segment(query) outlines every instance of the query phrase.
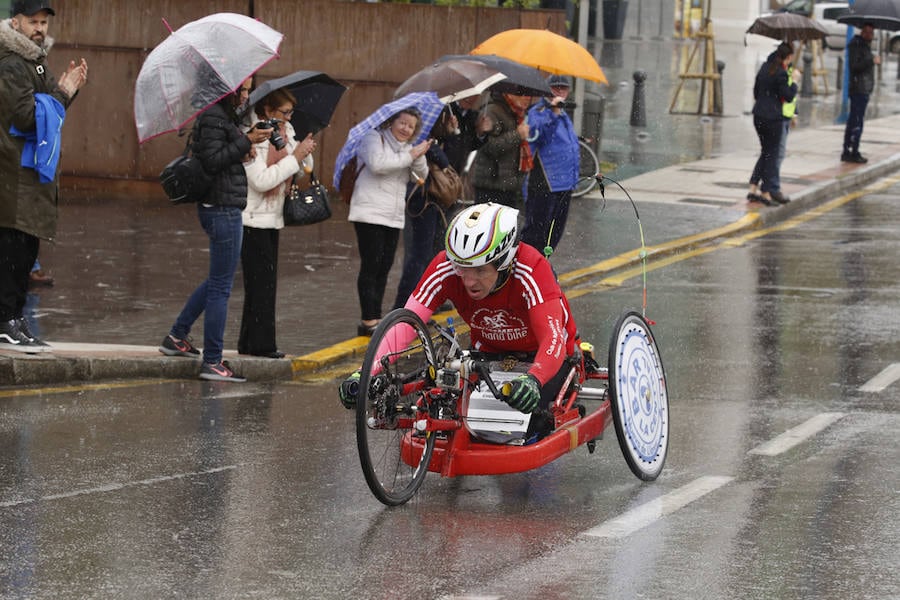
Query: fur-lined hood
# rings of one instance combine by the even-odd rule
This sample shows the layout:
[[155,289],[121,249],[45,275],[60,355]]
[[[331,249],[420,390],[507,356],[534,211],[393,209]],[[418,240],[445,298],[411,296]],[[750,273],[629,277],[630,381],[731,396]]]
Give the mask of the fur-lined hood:
[[46,57],[54,42],[52,37],[46,36],[42,47],[37,45],[24,35],[12,28],[11,23],[11,19],[0,20],[0,52],[6,50],[17,54],[30,61],[38,61]]

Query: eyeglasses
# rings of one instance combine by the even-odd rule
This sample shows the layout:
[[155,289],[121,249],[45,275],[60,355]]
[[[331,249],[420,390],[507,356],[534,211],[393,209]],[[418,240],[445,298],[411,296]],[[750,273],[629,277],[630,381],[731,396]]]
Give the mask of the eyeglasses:
[[286,110],[276,109],[276,113],[277,112],[283,115],[286,119],[290,119],[294,112],[294,111],[295,110],[291,109]]

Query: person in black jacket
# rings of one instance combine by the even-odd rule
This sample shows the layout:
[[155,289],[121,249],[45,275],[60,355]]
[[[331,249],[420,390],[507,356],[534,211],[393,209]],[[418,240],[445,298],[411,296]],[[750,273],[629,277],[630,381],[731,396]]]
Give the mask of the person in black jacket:
[[272,129],[251,129],[245,135],[239,127],[238,109],[248,100],[251,83],[249,78],[236,91],[229,94],[200,114],[195,130],[197,134],[192,143],[192,150],[213,180],[209,191],[198,206],[199,220],[209,239],[210,266],[208,278],[201,283],[190,296],[167,336],[163,340],[159,348],[164,355],[196,357],[201,353],[192,344],[188,334],[200,314],[204,313],[204,333],[203,356],[200,378],[205,380],[242,382],[246,379],[237,375],[222,358],[228,301],[241,252],[243,227],[242,213],[247,201],[248,185],[243,162],[251,156],[251,146],[269,139]]
[[[788,78],[786,68],[793,56],[792,45],[782,42],[757,72],[754,87],[753,123],[760,140],[761,152],[750,178],[750,191],[747,196],[748,201],[761,203],[771,206],[786,202],[780,191],[774,187],[778,168],[778,158],[780,142],[783,132],[783,103],[792,101],[797,94],[797,85]],[[761,181],[760,194],[756,194],[756,183]]]
[[880,57],[872,53],[870,46],[874,33],[874,26],[870,23],[865,23],[859,34],[855,35],[848,46],[848,68],[850,76],[848,87],[848,95],[850,107],[847,123],[846,121],[841,162],[866,163],[867,159],[860,154],[859,147],[865,114],[870,94],[874,87],[874,66],[880,64]]

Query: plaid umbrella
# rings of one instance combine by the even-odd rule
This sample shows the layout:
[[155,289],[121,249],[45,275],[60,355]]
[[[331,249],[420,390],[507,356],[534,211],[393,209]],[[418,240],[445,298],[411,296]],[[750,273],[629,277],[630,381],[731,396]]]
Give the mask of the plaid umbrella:
[[418,143],[426,139],[444,107],[436,93],[430,92],[413,92],[389,103],[383,105],[351,129],[344,145],[339,152],[336,160],[333,183],[335,189],[339,189],[340,175],[342,170],[349,160],[356,155],[361,140],[369,131],[375,129],[401,110],[414,107],[420,111],[422,118],[422,128],[419,136],[413,143]]

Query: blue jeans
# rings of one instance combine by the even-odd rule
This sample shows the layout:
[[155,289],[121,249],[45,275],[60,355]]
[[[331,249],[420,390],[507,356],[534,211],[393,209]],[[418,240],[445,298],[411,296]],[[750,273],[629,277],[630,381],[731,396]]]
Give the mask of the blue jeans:
[[863,93],[849,95],[850,108],[845,128],[843,147],[843,153],[848,154],[859,154],[859,145],[863,128],[864,119],[869,99],[869,94]]
[[193,325],[200,315],[204,313],[204,328],[203,361],[217,365],[222,359],[228,302],[232,288],[236,269],[240,259],[243,231],[241,208],[217,206],[207,207],[198,204],[199,221],[209,238],[210,265],[208,278],[199,285],[188,299],[170,332],[174,337],[182,339],[188,336]]
[[393,308],[403,307],[435,255],[435,240],[439,231],[443,231],[444,226],[440,208],[430,203],[426,205],[426,198],[419,187],[409,199],[403,235],[404,249],[403,268]]
[[772,189],[780,191],[780,172],[783,161],[786,155],[786,150],[787,138],[791,128],[792,119],[784,119],[782,135],[778,150],[777,161],[777,165],[772,184]]

